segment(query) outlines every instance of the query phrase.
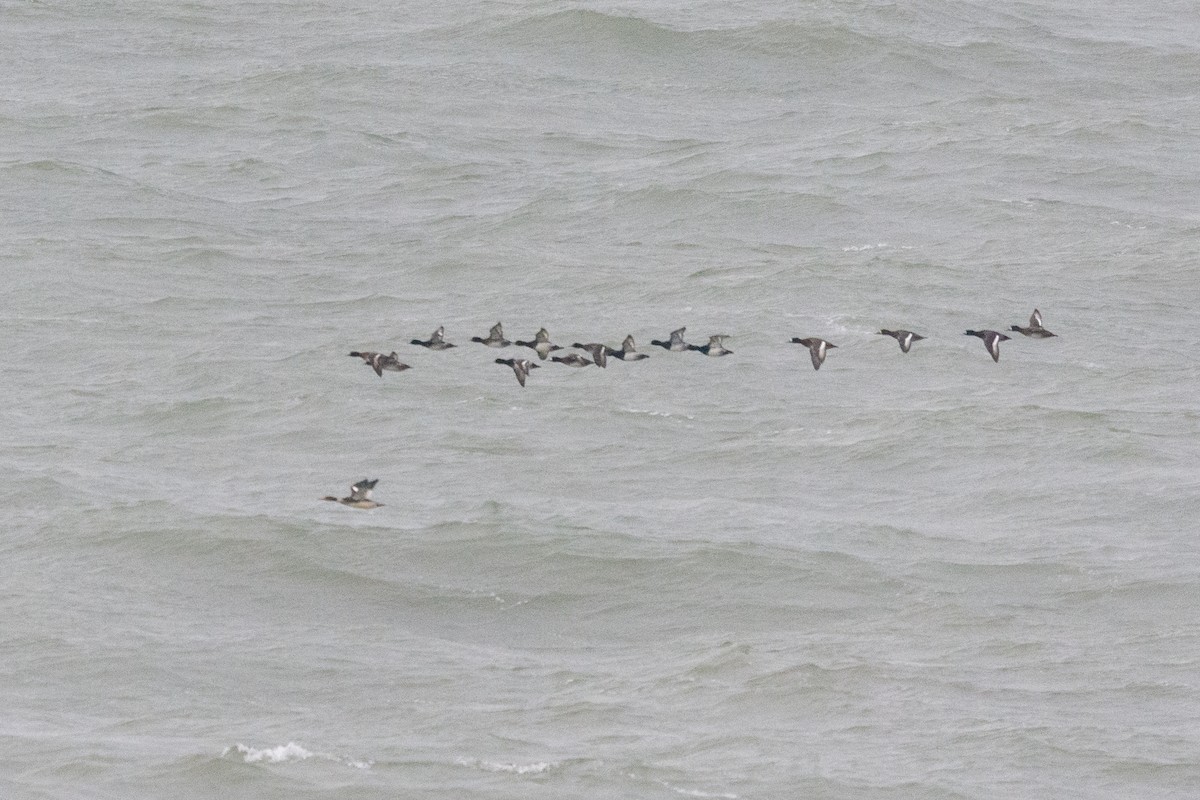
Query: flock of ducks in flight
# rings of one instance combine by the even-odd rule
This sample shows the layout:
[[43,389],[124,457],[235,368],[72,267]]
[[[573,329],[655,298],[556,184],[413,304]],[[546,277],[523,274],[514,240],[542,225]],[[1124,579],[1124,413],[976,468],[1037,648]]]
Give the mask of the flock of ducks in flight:
[[[628,334],[619,350],[600,343],[574,343],[570,347],[590,354],[590,359],[578,354],[550,355],[565,348],[550,342],[550,336],[545,328],[540,329],[531,341],[511,341],[504,338],[502,324],[498,323],[491,328],[487,337],[472,337],[470,341],[494,348],[501,348],[513,345],[533,349],[540,359],[578,368],[594,365],[606,369],[608,358],[624,361],[637,361],[649,358],[648,354],[637,352],[634,337]],[[685,326],[670,333],[668,341],[652,340],[650,345],[661,347],[671,352],[697,351],[707,356],[717,357],[733,354],[723,344],[728,335],[712,335],[705,345],[690,344],[684,340]],[[352,485],[349,496],[341,498],[327,496],[322,499],[360,509],[375,508],[384,505],[372,500],[372,491],[379,479],[364,479]],[[389,354],[367,351],[351,351],[348,356],[359,358],[382,378],[384,371],[404,371],[411,367],[400,361],[395,350]],[[789,341],[807,347],[814,370],[819,370],[829,350],[838,347],[829,341],[816,337],[793,338]],[[967,330],[964,335],[979,337],[994,361],[999,362],[999,345],[1012,337],[994,330]],[[495,363],[511,367],[521,387],[525,387],[528,374],[541,366],[526,358],[496,358]],[[1027,327],[1012,325],[1010,330],[1031,338],[1049,338],[1057,335],[1044,328],[1040,311],[1034,308]],[[902,352],[908,354],[915,342],[927,338],[911,331],[882,329],[879,333],[896,339]],[[412,339],[411,344],[439,351],[457,347],[444,339],[444,325],[433,332],[428,340]]]

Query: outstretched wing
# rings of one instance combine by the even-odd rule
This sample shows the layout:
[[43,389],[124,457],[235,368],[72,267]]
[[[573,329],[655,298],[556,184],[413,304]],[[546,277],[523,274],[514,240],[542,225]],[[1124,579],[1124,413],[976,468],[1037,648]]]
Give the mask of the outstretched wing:
[[354,484],[351,488],[350,499],[353,501],[370,500],[372,496],[372,491],[379,479],[370,480],[366,478]]
[[810,356],[814,369],[819,370],[824,360],[824,348],[819,340],[814,340],[808,345],[810,352]]

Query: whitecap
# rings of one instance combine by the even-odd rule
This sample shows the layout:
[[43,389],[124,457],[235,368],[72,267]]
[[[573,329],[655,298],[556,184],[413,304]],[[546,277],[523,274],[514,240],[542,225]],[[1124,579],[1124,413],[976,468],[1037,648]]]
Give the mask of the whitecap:
[[718,798],[722,800],[737,800],[738,795],[731,793],[711,793],[693,789],[688,789],[672,785],[665,781],[658,781],[658,783],[668,789],[679,794],[690,797],[707,798]]
[[312,758],[333,761],[357,769],[368,769],[373,765],[372,761],[338,757],[331,754],[310,751],[295,742],[291,741],[286,744],[271,748],[258,749],[239,743],[232,747],[226,747],[221,754],[223,758],[235,752],[243,757],[245,763],[262,763],[275,764],[296,761],[302,761]]
[[224,757],[234,750],[243,755],[245,763],[256,763],[260,762],[275,763],[304,760],[313,757],[314,754],[294,742],[272,748],[256,749],[239,743],[233,748],[226,748],[221,755]]
[[531,774],[540,774],[558,765],[552,762],[536,762],[525,764],[494,762],[476,759],[458,759],[457,764],[464,766],[480,769],[491,772],[500,772],[520,775]]

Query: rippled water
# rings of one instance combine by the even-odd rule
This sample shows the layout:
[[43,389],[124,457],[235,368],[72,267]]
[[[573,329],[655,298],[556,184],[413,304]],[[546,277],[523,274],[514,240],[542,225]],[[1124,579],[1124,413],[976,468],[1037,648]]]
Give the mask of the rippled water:
[[[1197,105],[1200,17],[1191,5],[885,3],[473,3],[437,9],[374,3],[31,3],[0,9],[0,206],[6,290],[3,466],[7,579],[0,590],[0,789],[10,797],[433,797],[1184,798],[1200,783],[1200,562],[1194,546],[1200,455]],[[559,344],[635,338],[650,360],[574,371],[546,361],[522,390],[494,351],[469,342],[500,319],[513,340],[546,326]],[[998,364],[964,330],[1023,325],[1036,305],[1057,339],[1005,341]],[[649,343],[686,324],[690,342],[728,333],[726,358],[664,352]],[[372,512],[320,502],[363,477],[380,478]],[[377,377],[348,351],[395,349],[412,370]],[[818,373],[791,337],[821,336],[837,344]],[[904,356],[879,328],[907,327],[929,337]],[[438,353],[407,345],[442,324],[457,349]]]

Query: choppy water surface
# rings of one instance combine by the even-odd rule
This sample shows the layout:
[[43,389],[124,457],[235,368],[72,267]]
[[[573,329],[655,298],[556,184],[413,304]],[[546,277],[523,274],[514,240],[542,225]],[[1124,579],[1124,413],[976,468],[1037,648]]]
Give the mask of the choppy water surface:
[[[990,7],[960,3],[467,3],[440,10],[381,3],[28,3],[0,9],[0,207],[6,302],[3,465],[6,579],[0,590],[0,789],[11,797],[1184,798],[1200,784],[1200,562],[1194,544],[1200,457],[1197,103],[1200,15],[1187,3],[1124,10],[1105,3]],[[574,371],[547,361],[522,390],[494,351],[469,342],[500,319],[513,340],[546,326],[559,344],[635,338],[650,360]],[[998,364],[964,330],[1023,325],[1036,305],[1057,339],[1005,341]],[[685,324],[692,342],[728,333],[729,358],[668,353],[648,343]],[[319,501],[363,477],[380,478],[372,512]],[[348,351],[396,350],[412,370],[377,377]],[[792,336],[821,336],[837,344],[818,373]],[[928,337],[905,356],[878,328],[910,328]],[[408,345],[442,324],[456,349],[439,353]]]

